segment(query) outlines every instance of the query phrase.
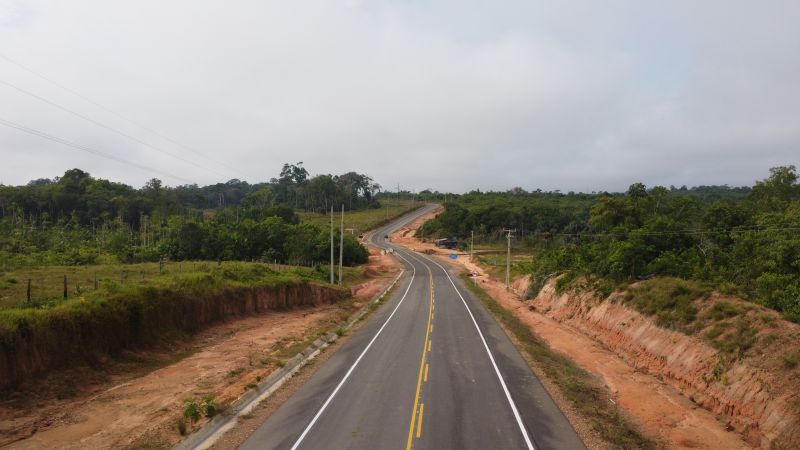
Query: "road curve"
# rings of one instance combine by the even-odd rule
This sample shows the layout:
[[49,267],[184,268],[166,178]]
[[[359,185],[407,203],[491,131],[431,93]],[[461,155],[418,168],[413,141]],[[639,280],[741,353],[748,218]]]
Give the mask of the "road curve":
[[406,274],[387,301],[318,370],[308,381],[244,442],[242,449],[584,449],[582,442],[495,320],[448,269],[429,257],[386,242],[384,236],[431,210],[430,206],[407,215],[372,234],[371,244],[384,248],[392,248],[407,267]]

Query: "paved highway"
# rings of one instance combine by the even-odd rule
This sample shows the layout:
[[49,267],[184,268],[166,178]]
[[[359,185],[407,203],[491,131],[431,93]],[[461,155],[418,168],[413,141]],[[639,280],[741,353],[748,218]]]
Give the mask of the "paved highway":
[[372,235],[371,243],[384,248],[392,248],[406,265],[406,272],[393,294],[335,354],[239,448],[248,449],[584,449],[580,439],[494,319],[463,285],[461,280],[431,258],[385,242],[383,237],[424,213],[428,208],[406,216]]

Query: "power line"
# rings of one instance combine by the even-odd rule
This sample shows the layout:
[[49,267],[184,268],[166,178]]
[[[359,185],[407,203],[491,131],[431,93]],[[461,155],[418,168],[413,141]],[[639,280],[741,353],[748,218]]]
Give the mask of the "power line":
[[535,232],[531,234],[539,236],[585,237],[624,237],[632,235],[642,236],[683,235],[702,235],[719,234],[738,233],[761,232],[790,231],[800,231],[800,227],[769,227],[747,226],[727,229],[706,230],[690,229],[678,231],[671,231],[655,232],[657,231],[644,232],[633,230],[628,232],[606,233],[563,233]]
[[232,172],[240,175],[244,175],[241,171],[225,163],[215,159],[191,147],[181,143],[152,128],[145,125],[107,107],[66,86],[38,72],[23,64],[16,61],[1,53],[0,57],[12,64],[69,93],[91,104],[100,109],[151,133],[175,145],[226,168]]
[[199,168],[224,177],[221,173],[190,160],[154,146],[136,137],[97,121],[61,105],[15,85],[0,79],[0,83],[52,106],[107,130],[115,133],[156,151],[170,156]]
[[49,134],[41,131],[0,118],[0,124],[4,125],[11,128],[55,142],[105,158],[113,160],[117,162],[129,165],[143,170],[155,173],[191,184],[194,183],[190,180],[156,169],[110,154],[61,138]]

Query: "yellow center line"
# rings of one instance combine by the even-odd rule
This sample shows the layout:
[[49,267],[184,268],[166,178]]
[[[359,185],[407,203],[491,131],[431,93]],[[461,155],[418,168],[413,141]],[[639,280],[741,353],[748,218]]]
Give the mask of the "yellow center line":
[[429,274],[430,284],[429,282],[430,290],[429,311],[428,320],[428,326],[426,326],[426,332],[419,371],[418,379],[412,412],[406,449],[411,450],[414,436],[414,426],[417,421],[417,410],[419,405],[419,422],[416,437],[419,438],[421,434],[422,410],[423,406],[419,402],[420,393],[424,372],[426,365],[426,346],[430,351],[430,343],[429,339],[430,331],[430,327],[432,319],[433,301],[433,289],[432,272],[429,266],[427,267]]
[[416,438],[420,438],[421,434],[422,425],[424,409],[424,404],[420,404],[419,409],[420,407],[418,425],[417,427]]

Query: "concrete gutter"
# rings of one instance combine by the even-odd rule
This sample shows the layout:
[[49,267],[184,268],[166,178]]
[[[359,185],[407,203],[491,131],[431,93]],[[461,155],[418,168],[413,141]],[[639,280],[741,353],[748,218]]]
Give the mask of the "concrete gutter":
[[[272,373],[235,401],[226,409],[174,447],[177,450],[202,450],[210,447],[226,432],[235,426],[241,416],[248,414],[260,403],[274,393],[287,381],[331,344],[340,337],[335,332],[331,331],[317,339],[308,347],[288,361],[285,366]],[[342,328],[348,330],[369,311],[370,307],[381,301],[406,272],[402,269],[393,282],[376,297],[351,316]]]

